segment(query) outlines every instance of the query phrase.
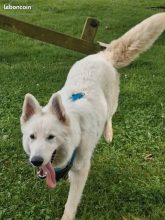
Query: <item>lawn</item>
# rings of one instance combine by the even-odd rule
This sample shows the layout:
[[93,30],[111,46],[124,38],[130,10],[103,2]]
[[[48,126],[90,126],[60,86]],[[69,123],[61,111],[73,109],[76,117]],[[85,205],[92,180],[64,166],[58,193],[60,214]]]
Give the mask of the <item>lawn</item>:
[[[165,220],[165,214],[165,85],[165,34],[163,34],[150,50],[145,53],[128,67],[120,70],[121,76],[121,90],[118,110],[113,120],[114,138],[110,145],[101,139],[93,155],[91,170],[77,215],[76,220],[132,220],[136,218],[142,220]],[[68,181],[61,181],[53,192],[45,187],[44,182],[37,179],[35,171],[30,165],[22,147],[19,121],[24,95],[29,92],[36,96],[42,105],[46,104],[52,93],[60,89],[64,83],[69,69],[74,62],[81,59],[84,55],[0,30],[0,161],[0,219],[7,220],[59,220],[62,214],[69,187]],[[48,0],[28,1],[18,1],[0,0],[0,13],[45,27],[78,37],[80,36],[84,22],[87,16],[97,17],[101,23],[95,40],[107,42],[122,35],[126,31],[140,21],[151,15],[165,10],[164,0],[135,1],[127,0],[93,0],[89,1],[63,0],[52,1]],[[32,5],[33,9],[29,11],[9,11],[3,10],[3,4],[8,2]],[[146,158],[147,154],[151,154],[151,158]]]

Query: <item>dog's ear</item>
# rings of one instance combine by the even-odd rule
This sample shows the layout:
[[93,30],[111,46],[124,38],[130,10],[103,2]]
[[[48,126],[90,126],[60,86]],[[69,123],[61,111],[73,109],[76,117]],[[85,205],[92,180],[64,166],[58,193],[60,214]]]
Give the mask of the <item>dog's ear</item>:
[[36,113],[40,112],[41,110],[41,108],[38,102],[34,96],[30,94],[26,94],[24,100],[22,113],[21,118],[21,124],[26,122],[27,121]]
[[61,122],[66,125],[69,125],[69,119],[68,115],[67,115],[64,107],[62,103],[61,97],[58,93],[54,93],[56,94],[53,94],[51,98],[49,103],[50,105],[50,109],[52,113],[56,115],[60,122]]

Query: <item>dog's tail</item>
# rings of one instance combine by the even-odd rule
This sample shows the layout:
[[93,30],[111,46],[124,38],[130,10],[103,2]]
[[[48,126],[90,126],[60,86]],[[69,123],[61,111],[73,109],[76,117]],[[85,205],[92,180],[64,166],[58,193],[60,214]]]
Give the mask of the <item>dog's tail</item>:
[[146,19],[140,23],[138,24],[127,32],[121,37],[116,40],[113,41],[109,44],[100,43],[101,45],[106,47],[106,49],[102,52],[100,52],[105,59],[111,62],[113,66],[117,68],[121,68],[126,66],[131,63],[134,59],[138,57],[138,55],[148,49],[160,35],[165,29],[165,13],[160,13],[152,16]]

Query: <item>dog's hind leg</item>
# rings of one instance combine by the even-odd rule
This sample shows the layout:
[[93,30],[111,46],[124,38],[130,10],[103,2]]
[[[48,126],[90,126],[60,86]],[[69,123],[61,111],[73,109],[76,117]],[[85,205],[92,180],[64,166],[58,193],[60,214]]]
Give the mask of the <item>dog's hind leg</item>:
[[83,190],[88,176],[88,174],[90,167],[90,159],[87,161],[85,161],[84,166],[79,170],[71,170],[69,174],[70,180],[70,189],[68,199],[66,204],[65,207],[64,213],[61,220],[74,220],[78,205],[80,201]]
[[113,133],[112,122],[112,118],[110,117],[107,121],[105,125],[104,132],[104,137],[107,142],[107,143],[111,143],[113,138]]
[[113,133],[112,122],[112,118],[115,113],[117,109],[118,104],[119,88],[119,78],[117,75],[116,80],[116,81],[113,85],[113,86],[111,84],[111,88],[113,87],[113,88],[109,93],[107,96],[107,100],[108,112],[107,120],[105,124],[104,133],[103,132],[104,137],[107,142],[107,143],[111,143],[113,138]]
[[115,113],[117,109],[118,104],[119,90],[119,75],[117,71],[116,70],[108,72],[107,73],[107,84],[105,88],[104,87],[104,92],[107,105],[107,119],[105,125],[103,134],[105,139],[108,143],[111,143],[113,138],[113,137],[112,118]]

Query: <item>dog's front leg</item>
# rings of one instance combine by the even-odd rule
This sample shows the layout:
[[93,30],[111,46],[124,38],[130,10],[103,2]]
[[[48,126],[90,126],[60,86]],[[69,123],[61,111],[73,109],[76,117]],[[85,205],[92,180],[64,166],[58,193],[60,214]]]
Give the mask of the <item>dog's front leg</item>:
[[69,174],[70,180],[70,189],[68,198],[67,203],[66,203],[64,212],[63,216],[61,220],[73,220],[75,217],[78,205],[80,201],[83,190],[87,179],[90,166],[90,160],[88,161],[86,161],[85,165],[79,170],[71,170]]

